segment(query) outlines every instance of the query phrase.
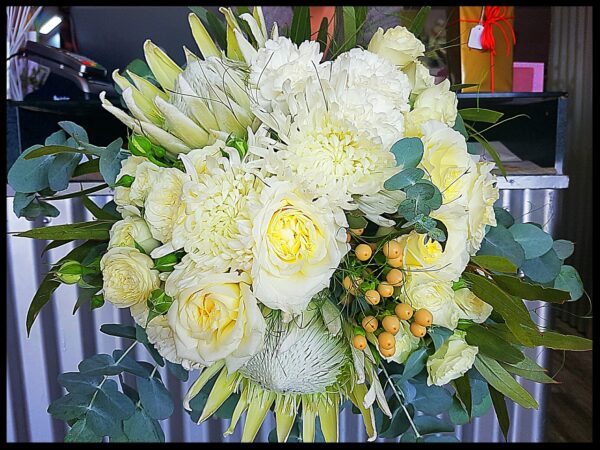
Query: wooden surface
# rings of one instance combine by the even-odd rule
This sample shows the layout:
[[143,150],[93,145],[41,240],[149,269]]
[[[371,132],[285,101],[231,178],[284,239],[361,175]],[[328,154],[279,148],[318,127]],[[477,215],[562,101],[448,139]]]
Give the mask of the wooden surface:
[[[548,385],[548,393],[546,435],[545,442],[592,442],[592,402],[593,396],[592,375],[593,352],[566,352],[551,350],[551,362],[549,374],[553,375],[558,372],[554,378],[562,384]],[[560,320],[556,320],[555,328],[562,333],[577,334],[577,331]]]

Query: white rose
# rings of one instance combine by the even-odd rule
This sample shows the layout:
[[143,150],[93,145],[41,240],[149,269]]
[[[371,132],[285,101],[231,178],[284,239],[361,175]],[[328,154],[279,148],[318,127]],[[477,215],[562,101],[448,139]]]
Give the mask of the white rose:
[[[174,299],[167,315],[169,325],[173,332],[177,356],[207,366],[217,361],[225,359],[229,373],[234,372],[261,349],[266,326],[265,321],[250,287],[251,280],[247,274],[202,272],[191,259],[187,259],[167,280],[164,291]],[[190,265],[197,269],[190,272]]]
[[410,327],[407,321],[402,320],[400,323],[400,329],[395,336],[395,353],[390,357],[386,357],[380,353],[381,356],[389,362],[393,361],[399,364],[404,363],[410,354],[419,347],[420,339],[414,336],[410,331]]
[[419,57],[424,55],[425,48],[423,43],[418,39],[406,28],[402,26],[396,26],[385,31],[380,27],[373,36],[368,46],[368,50],[384,58],[401,67],[401,68],[414,61]]
[[154,264],[152,259],[134,248],[126,247],[113,247],[101,258],[100,265],[103,277],[103,292],[105,300],[111,303],[118,308],[125,308],[147,300],[153,290],[158,288],[160,284],[158,271],[152,269]]
[[424,90],[418,95],[414,103],[414,109],[405,114],[405,127],[407,136],[422,136],[421,126],[428,120],[437,120],[446,124],[451,127],[454,126],[458,111],[457,106],[458,101],[455,93],[449,90],[451,82],[447,79],[440,83]]
[[492,306],[478,298],[474,293],[467,288],[462,288],[454,291],[454,301],[461,311],[460,316],[461,319],[470,319],[477,323],[483,323],[490,315],[493,309]]
[[[135,176],[137,166],[148,160],[146,158],[138,156],[132,155],[121,162],[121,169],[116,179],[116,181],[126,175]],[[114,191],[114,201],[119,206],[131,205],[130,194],[131,187],[117,186]]]
[[254,258],[252,267],[253,289],[258,299],[268,307],[295,314],[303,311],[314,295],[329,285],[330,278],[349,249],[344,236],[345,217],[342,211],[329,208],[322,198],[316,201],[304,194],[290,183],[283,181],[272,181],[270,186],[261,193],[261,206],[254,218],[252,233],[255,241]]
[[465,333],[461,331],[457,330],[434,354],[429,357],[426,364],[428,374],[427,385],[433,385],[443,386],[451,381],[462,376],[472,367],[479,348],[475,346],[468,345],[464,339]]
[[147,224],[142,218],[134,216],[128,216],[123,220],[116,222],[112,227],[109,233],[110,237],[108,248],[119,247],[135,247],[136,241],[144,250],[148,254],[161,243],[153,238]]
[[458,324],[460,313],[459,309],[453,300],[454,295],[451,282],[435,281],[425,283],[421,282],[408,285],[401,295],[402,300],[416,309],[424,308],[430,311],[433,317],[432,323],[450,329],[455,329]]
[[160,169],[159,175],[152,186],[147,195],[144,205],[145,209],[144,216],[148,224],[153,237],[161,242],[165,243],[171,240],[173,228],[176,222],[183,217],[183,206],[180,200],[183,184],[191,179],[188,175],[177,169],[173,168]]
[[411,94],[417,95],[426,89],[434,86],[435,77],[431,76],[428,68],[420,62],[416,60],[403,67],[402,71],[407,75],[411,88]]
[[130,188],[129,198],[131,203],[139,207],[144,207],[144,202],[150,190],[158,178],[162,168],[147,160],[137,166],[135,173],[135,179]]
[[482,241],[485,235],[485,230],[487,225],[494,227],[497,223],[493,207],[499,196],[499,190],[496,184],[496,178],[490,171],[495,167],[495,163],[480,162],[476,164],[476,177],[473,178],[473,183],[470,189],[470,194],[468,204],[469,222],[468,251],[472,256],[480,249]]

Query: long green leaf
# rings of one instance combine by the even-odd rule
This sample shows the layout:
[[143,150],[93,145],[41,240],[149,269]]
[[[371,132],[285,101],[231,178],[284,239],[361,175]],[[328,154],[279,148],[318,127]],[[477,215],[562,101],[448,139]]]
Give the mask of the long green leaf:
[[464,375],[458,378],[453,381],[454,385],[457,395],[465,408],[467,412],[469,419],[471,418],[472,410],[472,406],[471,389],[468,375],[464,373]]
[[508,433],[510,426],[510,419],[506,405],[505,398],[500,392],[490,385],[489,388],[490,394],[498,422],[503,433],[506,442],[508,438]]
[[323,18],[320,25],[317,37],[317,42],[319,43],[320,47],[320,51],[323,52],[323,53],[325,57],[325,50],[327,45],[328,33],[328,19],[327,17],[323,17]]
[[60,196],[48,197],[41,199],[44,200],[60,200],[78,197],[84,195],[99,191],[108,188],[108,184],[104,183],[87,189],[64,195]]
[[475,367],[491,386],[520,405],[526,408],[533,408],[537,409],[539,405],[529,392],[524,389],[497,361],[484,355],[478,354],[474,362]]
[[84,222],[37,228],[15,234],[19,237],[26,237],[35,239],[54,240],[64,240],[65,238],[76,239],[83,239],[99,241],[107,241],[109,238],[109,231],[115,220],[109,221],[100,221]]
[[305,41],[310,39],[311,30],[310,19],[310,14],[309,7],[305,6],[293,6],[293,14],[290,34],[289,38],[298,45]]
[[356,44],[356,20],[354,7],[350,6],[343,6],[342,9],[343,18],[344,36],[344,42],[343,46],[339,51],[346,51],[352,49]]
[[480,352],[497,360],[509,363],[517,363],[523,360],[525,357],[523,353],[515,347],[507,342],[496,334],[481,326],[482,325],[473,324],[467,328],[465,339],[467,343],[478,347]]
[[[480,135],[471,133],[470,136],[476,139],[484,148],[488,154],[490,154],[501,173],[506,178],[506,170],[497,152],[493,147],[487,140],[487,139]],[[467,124],[464,125],[469,129],[470,132],[477,132],[474,128]]]
[[42,251],[41,256],[42,256],[48,251],[52,249],[57,248],[70,242],[74,239],[67,239],[65,240],[55,240],[49,243]]
[[527,332],[521,326],[521,324],[530,325],[536,327],[522,301],[508,294],[495,284],[486,278],[477,274],[468,272],[463,274],[463,278],[471,283],[470,290],[478,297],[485,302],[491,305],[504,319],[509,328],[520,341],[525,345],[531,346],[532,342],[531,338]]
[[493,255],[481,255],[479,256],[472,256],[471,261],[480,267],[486,269],[499,272],[510,273],[516,273],[517,267],[513,262],[506,258],[501,256]]
[[[61,283],[55,280],[54,273],[50,272],[43,279],[28,309],[26,320],[26,326],[28,337],[32,326],[40,311],[50,300],[53,293]],[[81,260],[97,243],[92,241],[88,241],[73,250],[55,264],[58,265],[68,260]]]
[[[523,332],[527,334],[531,342],[529,347],[542,346],[559,350],[582,351],[592,350],[592,340],[573,335],[565,335],[551,331],[540,331],[535,327],[521,326]],[[515,343],[520,343],[514,334],[512,330],[507,328],[505,324],[494,324],[488,326],[494,331],[507,341]]]
[[496,123],[504,114],[500,112],[492,110],[480,108],[466,108],[458,111],[462,118],[469,121],[477,122]]
[[73,177],[75,177],[87,174],[95,173],[99,173],[99,159],[97,158],[95,159],[89,160],[85,162],[78,165],[73,173]]
[[416,37],[420,37],[422,32],[428,16],[431,10],[431,6],[423,6],[418,12],[412,22],[408,30],[413,33]]
[[82,199],[83,205],[92,215],[98,219],[103,220],[115,221],[119,219],[119,218],[101,208],[87,196],[83,194]]
[[531,370],[515,365],[499,362],[502,367],[509,372],[516,375],[526,379],[534,381],[539,383],[550,384],[554,384],[558,382],[547,375],[544,371],[536,370]]
[[496,283],[510,294],[529,300],[539,300],[548,302],[561,304],[570,299],[570,294],[569,292],[557,289],[549,288],[536,284],[529,283],[520,278],[507,275],[492,275],[492,277]]
[[47,155],[62,153],[79,153],[89,155],[94,155],[99,156],[98,152],[92,152],[83,148],[76,148],[64,146],[54,145],[49,146],[45,146],[30,152],[23,159],[27,160]]

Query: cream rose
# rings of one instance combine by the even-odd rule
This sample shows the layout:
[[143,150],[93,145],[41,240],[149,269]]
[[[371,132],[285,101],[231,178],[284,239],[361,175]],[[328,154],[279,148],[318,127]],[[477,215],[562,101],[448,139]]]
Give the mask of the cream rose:
[[396,26],[385,31],[380,27],[373,36],[368,46],[368,50],[388,60],[402,68],[408,64],[414,61],[419,57],[424,55],[425,48],[423,43],[418,39],[406,28],[402,26]]
[[153,290],[158,288],[160,284],[158,271],[152,269],[154,264],[152,259],[134,248],[126,247],[113,247],[101,258],[100,267],[103,277],[103,290],[104,298],[118,308],[130,307],[140,302],[145,302]]
[[453,300],[454,295],[451,282],[435,281],[426,283],[421,282],[408,285],[400,297],[405,302],[409,304],[416,309],[424,308],[430,311],[433,317],[433,324],[442,326],[449,329],[456,329],[460,315],[460,310]]
[[468,202],[469,232],[467,244],[469,253],[473,255],[480,249],[482,241],[485,235],[485,231],[487,224],[493,227],[497,224],[493,207],[499,196],[499,190],[496,184],[496,178],[490,171],[495,167],[495,163],[480,162],[476,164],[476,176],[473,180],[473,184],[470,188],[471,194]]
[[454,301],[461,311],[460,316],[461,319],[470,319],[477,323],[483,323],[490,315],[493,309],[492,306],[478,298],[476,295],[467,288],[463,288],[455,291],[454,294]]
[[265,321],[250,287],[251,280],[247,274],[203,272],[189,257],[168,277],[164,291],[174,299],[167,315],[169,325],[173,332],[177,356],[207,366],[217,361],[225,359],[229,373],[235,371],[261,349],[266,326]]
[[330,278],[349,248],[346,242],[343,227],[347,225],[343,211],[330,209],[322,198],[316,201],[304,194],[290,183],[282,181],[273,181],[261,194],[261,206],[254,218],[252,233],[255,243],[252,268],[253,288],[258,299],[268,307],[295,314],[302,312],[306,307],[314,295],[329,285]]
[[434,86],[435,77],[431,76],[427,67],[419,61],[416,60],[403,67],[402,71],[407,75],[411,88],[411,95],[418,95],[426,89]]
[[136,241],[144,250],[148,254],[161,243],[153,238],[147,224],[142,218],[134,216],[130,216],[122,220],[115,223],[112,227],[109,233],[110,237],[108,248],[119,247],[135,247]]
[[465,333],[457,329],[451,337],[432,355],[428,359],[426,365],[428,374],[427,385],[433,385],[443,386],[451,381],[462,376],[472,367],[479,348],[475,346],[468,345],[464,339]]
[[[139,165],[147,160],[146,158],[138,156],[132,155],[121,162],[121,169],[116,179],[118,180],[126,175],[134,176]],[[131,187],[117,186],[114,190],[114,201],[119,206],[131,205],[130,195]]]
[[153,184],[147,195],[144,205],[145,209],[144,216],[148,224],[153,237],[161,242],[165,243],[171,240],[173,228],[178,219],[183,215],[183,208],[180,199],[184,183],[190,180],[190,176],[179,170],[174,168],[161,169],[159,175]]
[[130,188],[129,197],[131,204],[139,207],[143,207],[146,198],[155,181],[160,178],[160,173],[164,169],[147,160],[137,166],[135,173],[135,179]]
[[402,320],[400,323],[400,329],[395,336],[395,353],[390,357],[386,357],[380,353],[381,356],[389,362],[393,361],[399,364],[404,363],[410,354],[419,347],[420,340],[410,332],[410,327],[407,321]]
[[457,98],[455,93],[449,90],[451,82],[447,79],[438,84],[425,89],[419,94],[415,100],[412,111],[405,114],[405,128],[407,136],[422,136],[421,126],[428,120],[437,120],[442,122],[451,127],[454,126],[457,114]]

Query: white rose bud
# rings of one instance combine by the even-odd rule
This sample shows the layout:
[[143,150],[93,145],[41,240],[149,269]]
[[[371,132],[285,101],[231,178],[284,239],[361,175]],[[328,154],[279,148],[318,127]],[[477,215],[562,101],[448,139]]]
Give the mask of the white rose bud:
[[475,346],[468,345],[464,339],[465,333],[458,329],[435,353],[428,358],[426,365],[428,375],[427,384],[430,385],[434,384],[440,386],[446,385],[449,382],[462,376],[472,367],[479,348]]
[[153,259],[134,248],[126,247],[113,247],[103,256],[100,262],[100,267],[103,277],[103,288],[104,298],[118,308],[130,307],[141,302],[146,302],[152,291],[160,286],[159,272],[153,269]]
[[419,309],[424,308],[430,311],[433,317],[433,324],[442,326],[451,330],[457,327],[460,314],[460,310],[453,301],[454,293],[451,282],[440,282],[435,281],[427,283],[420,282],[407,284],[405,294],[402,294],[403,301],[409,304],[415,309]]
[[[135,175],[137,168],[141,163],[147,161],[147,158],[132,155],[121,162],[121,169],[116,179],[117,181],[126,175],[133,176]],[[130,205],[131,203],[130,195],[131,187],[117,186],[114,191],[114,200],[117,205],[122,206]]]
[[449,90],[450,86],[450,81],[446,79],[442,82],[426,89],[421,92],[415,100],[413,110],[405,114],[405,121],[406,135],[420,137],[423,132],[421,129],[422,125],[429,120],[437,120],[444,123],[450,127],[454,126],[456,118],[458,112],[457,107],[458,101],[455,93]]
[[455,291],[454,294],[454,301],[461,310],[460,317],[462,319],[468,319],[472,320],[476,323],[483,323],[490,315],[493,309],[492,306],[483,301],[467,288],[463,288]]
[[110,231],[110,240],[108,246],[109,249],[115,247],[135,247],[136,242],[142,247],[147,254],[160,245],[160,242],[153,238],[147,224],[142,218],[134,216],[130,216],[122,220],[115,223]]
[[402,68],[414,61],[419,57],[424,55],[425,48],[423,43],[418,39],[406,28],[402,26],[396,26],[385,31],[381,28],[374,34],[368,46],[368,50],[388,60]]

